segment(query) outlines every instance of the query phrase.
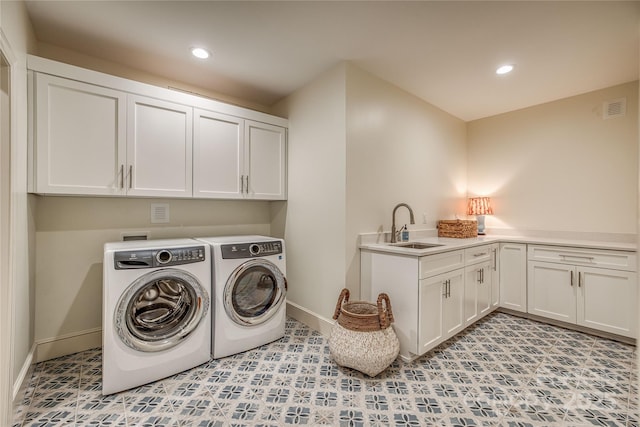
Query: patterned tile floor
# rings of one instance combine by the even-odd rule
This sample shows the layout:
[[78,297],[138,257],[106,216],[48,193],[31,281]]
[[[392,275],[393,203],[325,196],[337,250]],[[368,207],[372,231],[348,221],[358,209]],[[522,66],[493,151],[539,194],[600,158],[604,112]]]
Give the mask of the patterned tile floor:
[[37,364],[22,403],[16,409],[14,426],[277,426],[298,424],[346,426],[638,426],[638,383],[635,347],[496,312],[411,364],[398,361],[376,378],[370,378],[356,371],[337,367],[332,363],[325,338],[298,322],[288,318],[285,338],[239,355],[213,361],[178,375],[128,391],[105,397],[101,396],[101,350],[96,349]]

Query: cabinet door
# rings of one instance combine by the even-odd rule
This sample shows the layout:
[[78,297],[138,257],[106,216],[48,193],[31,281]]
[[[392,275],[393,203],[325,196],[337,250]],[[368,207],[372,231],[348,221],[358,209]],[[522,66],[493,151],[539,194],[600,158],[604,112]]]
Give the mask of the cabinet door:
[[576,299],[577,279],[574,265],[567,265],[533,261],[528,264],[528,313],[571,323],[576,323]]
[[577,324],[612,333],[634,338],[636,337],[637,318],[636,287],[636,274],[629,272],[587,267],[578,267],[578,289]]
[[419,290],[418,337],[418,354],[423,354],[442,341],[443,334],[442,321],[442,317],[443,309],[442,304],[446,278],[446,275],[442,275],[420,280]]
[[491,293],[493,284],[492,275],[493,277],[492,262],[487,262],[480,265],[480,281],[477,288],[477,308],[478,316],[482,317],[490,313],[492,305],[492,293]]
[[60,194],[115,195],[123,193],[123,175],[125,156],[126,132],[126,95],[117,91],[48,75],[36,73],[35,78],[36,130],[35,134],[36,168],[35,191],[39,193]]
[[278,200],[286,200],[286,133],[285,128],[247,120],[245,124],[246,161],[245,172],[246,177],[245,188],[247,192],[247,197],[255,199]]
[[192,108],[177,104],[129,94],[128,102],[127,139],[127,195],[139,196],[192,197]]
[[243,197],[243,178],[242,174],[244,158],[244,120],[239,118],[201,110],[196,110],[194,114],[193,181],[193,187],[194,197],[235,199]]
[[465,287],[464,300],[465,326],[469,325],[477,320],[481,317],[489,313],[491,306],[491,262],[483,262],[465,268]]
[[460,269],[447,274],[443,296],[443,338],[447,339],[461,331],[464,327],[465,320],[464,313],[464,269]]
[[491,311],[492,311],[498,308],[500,304],[500,263],[499,248],[499,244],[491,244],[491,264],[490,268],[491,282],[490,286],[491,298]]
[[526,313],[527,309],[527,248],[526,244],[520,244],[504,243],[500,245],[499,281],[500,285],[500,306],[509,309]]

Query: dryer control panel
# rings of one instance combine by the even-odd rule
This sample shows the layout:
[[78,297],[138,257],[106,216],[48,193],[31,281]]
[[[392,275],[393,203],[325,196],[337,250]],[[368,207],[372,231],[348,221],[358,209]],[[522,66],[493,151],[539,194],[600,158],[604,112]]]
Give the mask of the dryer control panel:
[[277,241],[258,242],[252,243],[226,244],[221,245],[222,259],[238,259],[258,257],[277,255],[283,253],[282,241],[275,240]]
[[163,249],[120,251],[114,253],[114,261],[115,269],[132,269],[162,267],[173,266],[205,261],[205,250],[204,246],[194,246],[192,247],[186,247]]

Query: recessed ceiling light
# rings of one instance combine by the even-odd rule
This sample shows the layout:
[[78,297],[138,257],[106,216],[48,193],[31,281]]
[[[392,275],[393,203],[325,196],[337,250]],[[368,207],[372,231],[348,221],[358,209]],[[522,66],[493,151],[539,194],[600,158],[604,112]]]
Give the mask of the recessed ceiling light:
[[496,74],[502,75],[510,72],[513,70],[514,66],[510,64],[508,64],[506,65],[501,66],[496,70]]
[[199,47],[195,47],[191,49],[191,51],[192,55],[200,59],[205,59],[209,58],[210,54],[206,49]]

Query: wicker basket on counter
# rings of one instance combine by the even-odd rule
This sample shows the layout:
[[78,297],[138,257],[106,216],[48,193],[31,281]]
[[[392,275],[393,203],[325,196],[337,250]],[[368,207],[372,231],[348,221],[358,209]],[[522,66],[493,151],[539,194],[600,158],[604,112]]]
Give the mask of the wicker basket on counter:
[[455,220],[442,220],[438,221],[438,237],[461,238],[468,238],[477,237],[477,220],[461,220],[457,219]]

